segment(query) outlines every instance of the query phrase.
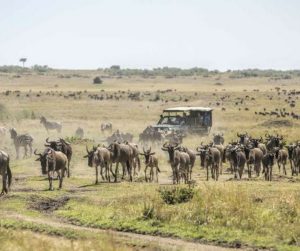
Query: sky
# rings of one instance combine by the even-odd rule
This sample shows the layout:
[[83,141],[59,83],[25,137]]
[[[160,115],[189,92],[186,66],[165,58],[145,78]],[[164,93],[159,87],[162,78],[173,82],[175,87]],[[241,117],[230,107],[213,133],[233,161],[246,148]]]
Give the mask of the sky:
[[200,67],[219,70],[256,68],[267,69],[300,69],[300,1],[296,0],[25,0],[0,0],[0,65],[17,65],[21,57],[28,58],[27,66],[38,64],[54,68],[73,69],[94,69],[108,67],[112,65],[119,65],[123,68],[145,68],[149,69],[164,66],[185,68]]

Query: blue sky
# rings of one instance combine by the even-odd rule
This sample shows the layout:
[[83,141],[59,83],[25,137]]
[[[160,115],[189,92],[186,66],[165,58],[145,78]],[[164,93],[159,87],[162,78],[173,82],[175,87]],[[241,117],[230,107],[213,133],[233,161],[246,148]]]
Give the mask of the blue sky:
[[36,64],[46,65],[57,68],[93,69],[117,64],[124,68],[149,68],[167,66],[187,68],[195,66],[221,70],[253,68],[300,69],[300,1],[293,0],[158,0],[16,0],[0,0],[0,65],[18,64],[19,57],[28,57],[28,66]]

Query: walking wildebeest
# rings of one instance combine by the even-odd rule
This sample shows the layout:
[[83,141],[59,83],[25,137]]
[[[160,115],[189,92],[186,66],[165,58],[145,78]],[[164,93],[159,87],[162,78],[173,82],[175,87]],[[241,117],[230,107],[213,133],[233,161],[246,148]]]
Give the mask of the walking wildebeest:
[[[86,154],[83,158],[88,158],[88,166],[91,167],[95,166],[96,174],[96,179],[95,184],[98,184],[98,167],[100,167],[100,173],[103,180],[108,180],[110,183],[110,173],[108,172],[112,172],[112,155],[111,153],[107,148],[98,146],[99,147],[92,147],[94,148],[90,151],[86,145],[87,156]],[[103,167],[105,170],[105,178],[103,175]]]
[[16,130],[17,129],[14,128],[10,129],[11,138],[11,140],[12,138],[15,146],[16,154],[16,158],[19,159],[19,151],[20,147],[24,147],[24,159],[27,155],[28,147],[29,145],[30,151],[30,157],[32,154],[32,147],[33,137],[28,134],[26,134],[18,135]]
[[59,133],[61,132],[62,128],[62,126],[60,122],[53,122],[55,121],[51,122],[49,121],[43,116],[41,116],[40,121],[40,123],[44,125],[44,126],[47,131],[48,134],[49,132],[49,130],[55,130]]
[[83,128],[79,127],[78,127],[75,132],[75,136],[81,139],[84,137],[84,132]]
[[106,131],[110,133],[112,132],[112,123],[108,122],[106,123],[102,123],[100,127],[101,127],[101,132],[104,133]]
[[58,175],[59,183],[59,189],[63,188],[62,187],[63,180],[67,167],[68,161],[67,156],[63,153],[59,151],[56,151],[49,147],[47,147],[44,151],[43,153],[37,153],[35,149],[34,154],[39,156],[39,158],[35,161],[40,161],[41,165],[42,173],[48,175],[49,185],[49,190],[53,190],[53,186],[52,184],[54,173],[55,171]]
[[[143,147],[143,153],[140,153],[141,156],[142,154],[145,158],[145,171],[144,169],[145,175],[145,179],[146,183],[149,179],[150,182],[152,182],[154,178],[154,169],[155,167],[156,181],[158,184],[158,174],[160,171],[159,167],[158,166],[158,159],[155,155],[155,152],[151,152],[151,146],[149,150],[145,150]],[[148,179],[147,176],[147,170],[149,166],[150,168],[150,178]]]
[[11,170],[9,164],[10,159],[8,154],[5,152],[0,150],[0,174],[2,177],[2,188],[1,195],[5,194],[3,193],[8,193],[11,183],[12,179],[12,175]]

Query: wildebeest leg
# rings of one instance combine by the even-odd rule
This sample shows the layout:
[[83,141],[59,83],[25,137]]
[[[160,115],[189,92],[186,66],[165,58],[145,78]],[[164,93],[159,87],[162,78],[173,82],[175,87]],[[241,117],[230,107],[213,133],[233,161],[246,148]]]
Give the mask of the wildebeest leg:
[[19,159],[19,146],[15,146],[16,152],[16,158]]
[[153,168],[155,167],[151,166],[150,169],[150,182],[153,182],[154,176],[154,169]]
[[32,144],[30,142],[29,146],[30,150],[30,158],[32,155],[33,149],[32,148]]
[[126,162],[127,169],[129,176],[129,177],[131,183],[133,179],[132,178],[132,162],[128,160]]
[[110,177],[110,172],[109,163],[107,162],[105,162],[106,177],[106,179],[110,182],[111,182]]
[[64,167],[61,171],[61,174],[59,178],[59,189],[63,188],[62,187],[64,177],[65,169]]
[[67,173],[67,176],[69,179],[70,175],[70,160],[68,159]]
[[[96,163],[95,167],[96,179],[95,184],[98,184],[99,183],[98,178],[98,166]],[[101,168],[101,167],[100,166],[100,168]]]
[[286,168],[285,169],[286,162],[285,161],[281,164],[283,165],[283,169],[284,175],[287,175]]
[[4,168],[3,168],[1,173],[2,177],[2,188],[1,195],[3,195],[3,194],[8,192],[7,185],[7,174]]
[[207,182],[209,179],[209,165],[206,165],[207,177]]
[[249,164],[247,165],[248,169],[248,178],[251,178],[251,174],[252,164]]
[[273,166],[271,164],[270,169],[270,173],[269,176],[270,174],[269,180],[272,181],[272,172]]
[[281,168],[280,164],[280,160],[277,160],[278,170],[279,168],[279,174],[280,172],[280,168]]
[[104,176],[103,175],[103,166],[104,168],[103,164],[101,164],[99,165],[100,171],[100,173],[103,180],[105,180]]
[[124,166],[124,162],[121,162],[122,168],[122,179],[124,179],[126,171],[126,163]]
[[146,164],[144,172],[145,174],[145,181],[148,182],[147,176],[147,172],[148,166]]
[[117,182],[118,169],[119,163],[118,161],[116,164],[115,174],[114,177],[115,178],[114,182]]
[[158,166],[156,166],[156,181],[158,184],[158,174],[159,170]]
[[24,154],[23,158],[27,157],[27,155],[28,149],[26,144],[24,147]]
[[53,179],[53,171],[48,171],[48,175],[49,185],[49,190],[52,191],[53,189],[53,183],[52,185]]

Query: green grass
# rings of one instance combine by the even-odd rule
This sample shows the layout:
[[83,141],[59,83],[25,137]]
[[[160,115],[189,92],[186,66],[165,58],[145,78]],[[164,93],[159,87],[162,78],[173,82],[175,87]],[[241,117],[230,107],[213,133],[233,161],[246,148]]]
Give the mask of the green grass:
[[[197,159],[193,176],[196,183],[194,197],[188,202],[168,206],[159,195],[160,185],[142,183],[143,169],[132,185],[126,182],[115,184],[101,183],[95,187],[95,169],[88,167],[84,157],[86,144],[90,147],[99,143],[107,136],[100,133],[100,122],[111,121],[114,129],[133,133],[136,141],[139,133],[148,125],[156,123],[162,110],[167,107],[188,105],[193,106],[210,106],[214,108],[213,117],[213,132],[219,131],[224,132],[226,143],[237,138],[235,133],[245,131],[254,136],[263,136],[266,132],[283,134],[289,143],[300,138],[300,123],[290,118],[284,118],[291,122],[293,126],[270,127],[267,123],[275,118],[255,116],[253,111],[272,110],[280,107],[300,114],[299,104],[292,110],[284,100],[285,96],[278,98],[274,88],[278,86],[286,90],[298,89],[300,77],[286,80],[274,81],[264,78],[231,79],[227,73],[209,77],[181,77],[170,79],[159,77],[147,79],[138,76],[120,79],[114,78],[105,79],[102,85],[92,85],[91,80],[100,72],[92,71],[50,71],[43,75],[20,73],[21,78],[13,78],[11,73],[0,74],[1,98],[2,109],[5,113],[0,119],[0,126],[15,127],[19,133],[29,132],[34,138],[34,148],[43,151],[45,138],[72,137],[78,126],[84,127],[86,141],[72,142],[74,151],[71,167],[72,178],[64,180],[63,190],[58,190],[58,180],[54,181],[54,192],[48,191],[48,182],[41,174],[39,164],[34,157],[15,161],[14,145],[8,135],[0,141],[0,148],[11,154],[11,166],[14,178],[11,193],[0,199],[0,211],[42,219],[61,218],[79,225],[157,235],[170,236],[213,243],[218,245],[262,247],[280,250],[299,250],[300,236],[300,178],[290,178],[290,170],[288,165],[288,177],[281,177],[274,165],[275,179],[272,183],[264,182],[262,177],[240,182],[230,181],[231,174],[222,175],[219,182],[205,181],[204,171],[199,168],[199,160]],[[4,224],[0,231],[9,226],[17,237],[18,231],[31,230],[48,235],[71,237],[72,233],[57,230],[43,226],[29,225],[23,222],[12,222],[4,217],[0,220]],[[68,204],[51,214],[30,209],[31,196],[56,199],[65,196],[69,197]],[[141,101],[131,101],[127,99],[98,101],[88,98],[89,94],[100,94],[102,89],[109,94],[131,91],[150,92],[150,96],[145,95]],[[168,186],[171,173],[166,154],[157,147],[152,147],[158,158],[161,171],[159,178],[161,183]],[[54,132],[47,133],[38,120],[40,115],[48,116],[52,120],[63,122],[63,131],[60,136]],[[194,149],[202,142],[210,142],[212,135],[206,137],[189,137],[184,140],[184,145]],[[71,92],[83,91],[81,98],[74,99],[56,95],[48,97],[45,93],[52,90],[67,95]],[[176,89],[176,91],[158,94],[163,100],[155,102],[148,101],[157,95],[157,90]],[[256,98],[236,107],[236,99],[247,95]],[[8,96],[1,94],[7,90],[21,90],[20,98],[14,92]],[[223,101],[220,106],[215,105],[224,95],[230,95],[230,99]],[[32,233],[20,233],[26,246],[25,238],[30,238]],[[145,209],[151,209],[151,215],[143,218]],[[82,74],[88,78],[72,77],[75,73]],[[72,76],[69,78],[58,78],[60,74]],[[181,95],[182,99],[189,98],[188,102],[178,101]],[[223,86],[216,86],[215,82],[221,82]],[[35,95],[42,91],[41,98]],[[30,118],[33,111],[36,119]],[[225,107],[227,111],[221,111],[221,107]],[[244,111],[247,106],[251,111]],[[260,92],[252,92],[257,88]],[[31,94],[30,99],[25,94]],[[275,97],[269,100],[270,95]]]

